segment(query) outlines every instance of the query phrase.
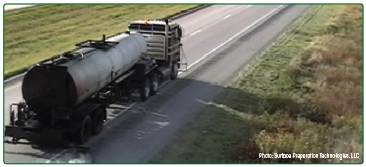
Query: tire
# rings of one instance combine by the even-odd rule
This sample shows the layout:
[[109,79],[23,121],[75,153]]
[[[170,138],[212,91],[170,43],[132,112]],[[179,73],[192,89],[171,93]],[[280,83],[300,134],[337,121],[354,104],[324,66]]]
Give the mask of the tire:
[[79,144],[83,144],[86,143],[91,136],[92,132],[92,121],[90,117],[91,116],[87,116],[83,119],[80,129],[78,130],[77,137],[77,141]]
[[174,63],[171,68],[172,68],[172,73],[170,77],[171,80],[175,80],[178,76],[178,72],[179,68],[177,63]]
[[140,93],[140,97],[141,101],[146,101],[148,98],[150,94],[150,81],[148,77],[146,77],[144,82],[142,86],[141,86],[139,91]]
[[105,109],[100,107],[101,108],[96,109],[96,110],[93,116],[92,121],[92,135],[96,135],[100,133],[103,129],[104,123],[104,119]]
[[150,77],[150,95],[156,95],[157,92],[159,87],[159,79],[158,74],[154,73],[152,73]]

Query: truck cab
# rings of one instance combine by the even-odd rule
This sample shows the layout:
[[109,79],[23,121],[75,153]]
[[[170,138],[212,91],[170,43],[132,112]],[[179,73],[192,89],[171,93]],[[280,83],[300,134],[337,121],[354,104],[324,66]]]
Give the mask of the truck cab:
[[128,26],[130,33],[140,33],[146,38],[147,44],[147,53],[144,58],[151,58],[162,63],[173,63],[177,64],[179,69],[180,53],[182,33],[182,28],[176,23],[166,20],[141,20],[133,22]]

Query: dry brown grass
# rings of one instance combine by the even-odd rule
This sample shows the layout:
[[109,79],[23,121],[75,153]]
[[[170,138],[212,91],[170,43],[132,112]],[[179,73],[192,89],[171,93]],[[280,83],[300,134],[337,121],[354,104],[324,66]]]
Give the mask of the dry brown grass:
[[[330,115],[344,116],[348,118],[359,117],[362,115],[362,70],[362,45],[358,43],[354,39],[338,37],[337,35],[325,35],[320,38],[319,46],[322,48],[314,50],[314,54],[319,55],[317,61],[317,66],[314,66],[315,70],[315,74],[317,81],[321,83],[316,89],[314,94],[318,107],[326,109]],[[346,7],[358,10],[355,6],[348,6]],[[352,27],[352,29],[356,29],[360,27]],[[355,14],[351,13],[352,19]]]
[[[318,38],[314,45],[313,50],[313,55],[311,60],[316,62],[328,65],[346,65],[354,67],[362,67],[362,46],[351,39],[344,38],[333,35],[325,35]],[[314,55],[318,55],[315,58]]]
[[[290,61],[289,68],[296,83],[302,85],[295,88],[294,92],[299,92],[298,88],[307,87],[308,91],[303,92],[298,101],[302,101],[308,105],[301,106],[295,102],[295,107],[291,107],[291,103],[285,102],[284,107],[276,108],[273,115],[265,115],[254,121],[260,124],[268,125],[263,130],[252,138],[260,152],[271,153],[320,153],[362,153],[362,140],[363,78],[362,69],[363,65],[362,26],[362,5],[338,5],[336,6],[327,7],[327,10],[335,9],[327,15],[322,17],[327,17],[326,21],[316,24],[313,20],[311,24],[322,27],[323,32],[312,36],[312,40],[310,44],[304,47],[303,51],[296,53],[292,60]],[[362,162],[362,155],[359,159],[305,159],[301,160],[297,159],[272,159],[267,162],[324,163],[358,163]],[[251,149],[256,150],[252,146],[243,148],[243,155]],[[240,162],[250,162],[253,160],[247,159]],[[271,103],[270,106],[279,106],[275,103]],[[290,101],[296,98],[289,98]],[[261,120],[268,120],[262,123]],[[266,163],[267,161],[258,161]]]
[[360,118],[361,115],[362,117],[362,90],[360,93],[361,86],[351,87],[353,86],[347,86],[343,88],[339,87],[334,87],[323,89],[318,90],[315,94],[316,99],[317,99],[316,103],[318,107],[318,108],[322,108],[327,111],[330,115],[337,116],[343,116],[347,118]]
[[[278,152],[317,153],[321,152],[336,153],[362,153],[362,137],[363,79],[362,69],[363,65],[362,26],[362,6],[358,5],[334,6],[335,11],[331,13],[326,21],[321,23],[324,28],[324,33],[320,34],[314,36],[312,41],[303,52],[299,52],[290,62],[289,67],[297,83],[308,86],[311,91],[304,93],[301,100],[310,103],[311,108],[306,108],[296,105],[298,109],[294,110],[298,117],[280,118],[276,118],[276,114],[268,117],[271,118],[266,128],[253,138],[260,151],[272,153]],[[362,162],[362,154],[360,159],[305,159],[301,160],[297,159],[289,159],[285,162],[326,163],[358,163]],[[281,108],[288,113],[290,104],[286,103],[287,107]],[[270,160],[270,162],[282,162],[283,159]],[[283,125],[277,122],[287,120]],[[324,117],[323,121],[317,121],[320,117]],[[307,78],[306,83],[302,79]],[[276,111],[280,115],[284,113]],[[250,150],[244,148],[245,152]]]
[[[332,125],[337,128],[332,128],[331,133],[339,135],[343,133],[342,137],[331,137],[327,143],[331,145],[323,151],[332,152],[354,153],[356,152],[362,154],[362,143],[361,139],[363,100],[363,78],[362,69],[363,65],[362,34],[362,5],[348,5],[339,7],[339,12],[331,19],[326,23],[328,32],[326,34],[316,37],[312,45],[298,58],[293,60],[292,65],[296,70],[303,69],[314,77],[313,88],[314,92],[310,94],[309,99],[315,103],[317,110],[326,112],[328,116],[332,118]],[[358,163],[362,162],[362,158],[339,161],[339,159],[330,159],[324,162],[339,163]],[[340,120],[347,122],[341,125],[335,122]],[[337,131],[340,129],[344,130],[344,132]]]
[[316,37],[312,45],[295,61],[293,61],[292,65],[296,70],[301,69],[306,69],[315,79],[313,86],[314,92],[310,99],[316,103],[317,107],[328,112],[329,115],[340,116],[344,116],[350,118],[360,117],[362,114],[362,66],[363,62],[362,47],[362,43],[359,42],[362,37],[362,27],[359,20],[360,16],[362,19],[362,6],[358,5],[349,5],[339,7],[341,11],[337,14],[325,24],[329,27],[337,27],[332,31],[330,31],[326,34]]
[[355,9],[361,12],[362,12],[363,6],[361,5],[345,5],[352,10],[353,9]]

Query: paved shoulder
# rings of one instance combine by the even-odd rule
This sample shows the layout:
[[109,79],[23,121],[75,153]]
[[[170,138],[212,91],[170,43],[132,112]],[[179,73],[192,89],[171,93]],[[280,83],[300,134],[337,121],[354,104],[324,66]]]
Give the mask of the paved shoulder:
[[9,13],[23,10],[30,8],[32,8],[40,6],[41,5],[5,5],[4,10],[5,13]]

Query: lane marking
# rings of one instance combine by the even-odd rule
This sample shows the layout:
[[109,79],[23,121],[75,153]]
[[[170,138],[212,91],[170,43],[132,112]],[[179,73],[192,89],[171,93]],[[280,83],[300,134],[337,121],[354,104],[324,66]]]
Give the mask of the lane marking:
[[[232,40],[248,30],[256,25],[261,21],[265,19],[272,14],[284,6],[285,5],[282,5],[272,10],[268,13],[247,27],[242,30],[238,33],[231,37],[226,41],[221,44],[213,49],[209,52],[207,53],[199,59],[194,62],[187,67],[187,69],[189,69],[201,61],[205,59],[211,54],[216,51],[223,46],[228,43],[232,41]],[[182,73],[183,72],[179,72],[178,74]]]
[[190,36],[192,36],[197,34],[203,30],[201,29],[199,30],[198,30],[190,34]]
[[227,14],[224,18],[223,16],[223,20],[224,20],[230,17],[231,15],[230,13],[228,16]]
[[[221,21],[220,20],[219,18],[214,21],[205,25],[198,27],[202,30],[208,29],[208,27],[210,27],[215,24]],[[235,10],[237,9],[231,10],[233,11],[230,11],[234,13],[228,14],[231,16],[236,14],[240,12],[242,12],[250,7],[252,5],[247,5],[249,6],[243,6],[243,8],[242,10],[240,6],[240,10]],[[187,34],[187,35],[182,36],[186,39],[191,37],[192,35],[188,33]],[[193,32],[192,34],[194,35]]]

